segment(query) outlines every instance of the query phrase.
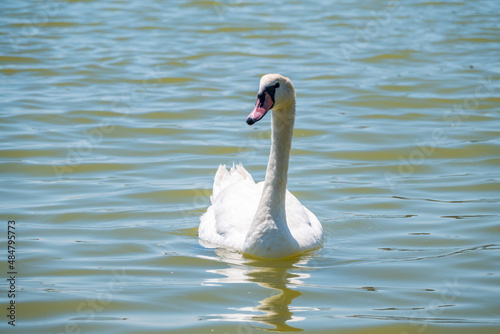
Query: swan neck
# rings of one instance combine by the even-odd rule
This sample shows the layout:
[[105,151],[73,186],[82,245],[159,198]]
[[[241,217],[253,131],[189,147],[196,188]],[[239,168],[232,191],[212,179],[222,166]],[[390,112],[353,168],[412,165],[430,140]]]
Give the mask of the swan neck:
[[272,115],[272,141],[271,148],[262,197],[261,204],[263,211],[267,211],[274,217],[276,222],[280,220],[285,221],[285,203],[287,182],[287,178],[293,131],[295,115],[295,103],[292,103],[288,110],[273,110]]

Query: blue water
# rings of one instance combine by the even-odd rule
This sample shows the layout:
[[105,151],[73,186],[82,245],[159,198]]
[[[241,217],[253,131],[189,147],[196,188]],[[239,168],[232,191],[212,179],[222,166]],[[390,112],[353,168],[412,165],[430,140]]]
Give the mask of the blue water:
[[[4,256],[0,266],[0,298],[4,312],[0,326],[4,333],[258,333],[269,331],[320,333],[497,333],[499,328],[500,114],[500,7],[496,0],[464,1],[307,1],[277,0],[272,2],[222,1],[145,1],[3,1],[0,5],[0,78],[1,218],[4,223],[0,241]],[[297,115],[287,188],[321,219],[325,232],[323,248],[292,261],[251,261],[232,251],[202,248],[197,239],[198,218],[208,208],[213,178],[218,165],[242,162],[257,181],[263,180],[269,152],[270,120],[268,116],[250,128],[244,121],[254,105],[260,76],[275,71],[291,78],[297,91]],[[15,220],[15,297],[9,297],[8,220]],[[9,325],[6,308],[15,301],[15,326]]]

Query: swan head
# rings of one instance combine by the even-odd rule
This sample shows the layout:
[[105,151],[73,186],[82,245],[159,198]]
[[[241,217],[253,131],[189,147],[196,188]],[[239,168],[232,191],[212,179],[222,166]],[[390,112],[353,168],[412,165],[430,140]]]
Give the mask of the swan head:
[[261,79],[255,107],[246,120],[247,124],[251,125],[263,118],[268,111],[272,109],[275,111],[288,110],[294,110],[293,106],[295,102],[295,90],[289,78],[283,76],[279,74],[266,74]]

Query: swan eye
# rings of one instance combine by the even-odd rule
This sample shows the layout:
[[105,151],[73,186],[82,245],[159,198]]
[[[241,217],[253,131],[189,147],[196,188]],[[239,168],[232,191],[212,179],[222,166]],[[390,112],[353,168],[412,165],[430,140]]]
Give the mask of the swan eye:
[[279,82],[275,84],[274,87],[275,88],[279,88],[280,86]]

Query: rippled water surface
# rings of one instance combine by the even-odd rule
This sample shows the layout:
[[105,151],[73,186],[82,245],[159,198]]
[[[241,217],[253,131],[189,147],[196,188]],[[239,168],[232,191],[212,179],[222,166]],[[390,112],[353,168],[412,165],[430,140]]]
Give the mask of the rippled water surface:
[[[182,0],[160,1],[39,1],[1,1],[0,37],[1,237],[1,332],[8,333],[262,333],[269,331],[320,333],[498,333],[500,326],[500,6],[497,0],[463,1],[308,1]],[[257,181],[263,180],[269,151],[270,116],[251,127],[244,122],[254,104],[260,76],[273,71],[291,77],[297,91],[297,118],[287,187],[321,220],[325,231],[323,248],[290,261],[256,261],[229,251],[202,248],[196,236],[200,216],[208,207],[213,177],[219,164],[243,163]],[[15,220],[15,264],[9,269],[7,221]],[[8,324],[8,305],[15,300],[15,327]],[[15,270],[14,298],[7,279]]]

